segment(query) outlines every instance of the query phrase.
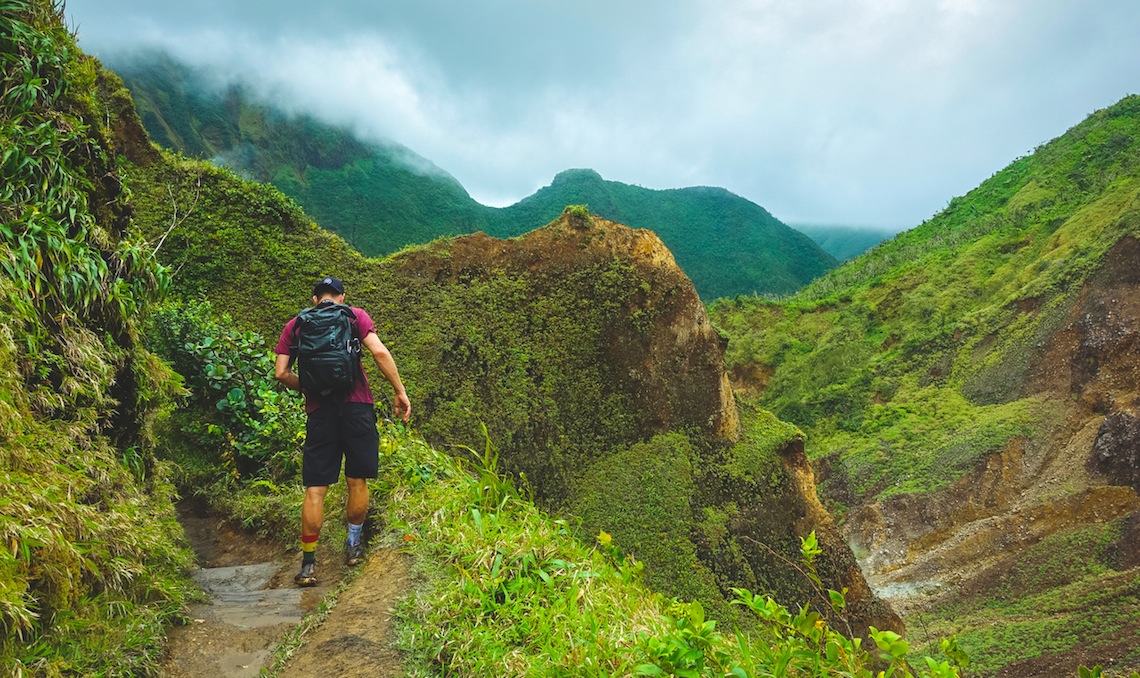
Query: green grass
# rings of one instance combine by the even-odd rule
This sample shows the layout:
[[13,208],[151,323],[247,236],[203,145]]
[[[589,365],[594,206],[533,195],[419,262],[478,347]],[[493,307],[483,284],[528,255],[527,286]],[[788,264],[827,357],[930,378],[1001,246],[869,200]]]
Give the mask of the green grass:
[[1043,435],[1058,407],[1024,397],[1037,352],[1063,325],[1082,283],[1097,270],[1106,253],[1120,238],[1140,236],[1140,162],[1140,97],[1130,97],[1094,115],[1062,137],[1021,158],[926,223],[887,242],[815,282],[784,303],[745,297],[718,301],[709,307],[715,323],[731,339],[726,357],[730,369],[743,376],[757,366],[770,377],[758,401],[782,419],[800,425],[808,435],[809,455],[839,460],[846,476],[838,483],[855,494],[846,501],[880,499],[901,492],[928,493],[971,471],[974,463],[1016,438]]
[[[1012,663],[1052,654],[1075,653],[1102,657],[1113,646],[1126,645],[1140,633],[1140,567],[1121,568],[1117,554],[1128,545],[1123,544],[1122,519],[1101,525],[1092,525],[1050,535],[1002,569],[1000,581],[983,593],[956,597],[925,622],[934,635],[955,634],[961,646],[971,654],[973,670],[985,677]],[[1116,657],[1118,671],[1140,669],[1140,661]]]

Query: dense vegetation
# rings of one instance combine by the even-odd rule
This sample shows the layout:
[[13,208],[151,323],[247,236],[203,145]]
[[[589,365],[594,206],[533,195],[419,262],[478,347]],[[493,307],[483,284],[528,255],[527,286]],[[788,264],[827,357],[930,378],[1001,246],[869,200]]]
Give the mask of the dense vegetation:
[[[739,386],[782,419],[796,423],[807,432],[809,452],[826,478],[820,488],[837,511],[874,502],[904,502],[934,496],[981,467],[990,455],[1018,444],[1034,455],[1053,448],[1058,430],[1074,421],[1074,408],[1105,408],[1080,390],[1081,362],[1073,357],[1073,376],[1059,392],[1044,387],[1045,349],[1068,323],[1084,292],[1113,252],[1140,235],[1140,97],[1131,96],[1095,114],[1063,136],[1019,159],[923,225],[904,233],[811,284],[785,303],[744,297],[716,302],[711,310],[715,323],[731,338],[727,359]],[[1086,561],[1076,552],[1070,554],[1084,581],[1051,580],[1010,595],[987,590],[941,613],[947,626],[972,629],[963,638],[986,671],[999,669],[1012,659],[1081,648],[1079,637],[1092,641],[1120,627],[1117,612],[1136,609],[1137,581],[1125,558],[1114,565]],[[1007,614],[1018,621],[1003,635],[987,629],[987,619]],[[1105,593],[1095,602],[1073,604],[1095,588]],[[1059,628],[1088,630],[1058,637]],[[1121,262],[1117,270],[1135,270]]]
[[259,103],[240,86],[221,91],[202,74],[194,73],[161,53],[132,58],[115,65],[131,89],[144,125],[158,143],[191,156],[223,163],[259,181],[271,183],[296,201],[323,226],[341,235],[356,249],[370,256],[390,254],[409,244],[423,244],[438,237],[483,231],[498,237],[515,237],[555,219],[567,204],[586,204],[594,214],[634,227],[652,229],[663,239],[705,300],[735,294],[788,294],[835,265],[835,260],[803,235],[788,228],[759,206],[721,189],[701,188],[657,191],[604,180],[589,169],[563,172],[547,187],[510,208],[496,209],[477,204],[455,180],[423,158],[398,145],[363,145],[348,131],[327,126],[307,117],[290,117]]
[[181,389],[177,376],[137,344],[142,311],[170,280],[143,243],[132,239],[110,131],[92,97],[99,66],[76,49],[62,26],[59,9],[49,4],[6,0],[0,5],[0,251],[0,478],[0,670],[6,674],[132,674],[152,670],[166,626],[179,616],[190,588],[183,578],[191,557],[176,542],[180,531],[173,517],[168,466],[155,458],[153,426],[164,402]]

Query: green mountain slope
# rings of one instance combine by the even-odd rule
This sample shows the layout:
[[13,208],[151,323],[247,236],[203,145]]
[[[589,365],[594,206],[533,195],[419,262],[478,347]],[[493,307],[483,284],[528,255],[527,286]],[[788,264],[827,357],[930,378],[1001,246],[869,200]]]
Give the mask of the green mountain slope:
[[118,72],[130,88],[141,120],[155,142],[193,157],[221,162],[260,182],[270,182],[301,205],[327,227],[343,236],[367,255],[388,254],[410,244],[427,242],[441,236],[469,233],[483,228],[485,208],[474,201],[454,178],[400,144],[364,144],[347,130],[330,126],[306,116],[290,116],[257,102],[241,86],[221,89],[211,83],[207,74],[190,70],[160,51],[125,60]]
[[[744,299],[716,303],[716,319],[731,335],[730,364],[737,367],[761,366],[776,372],[763,384],[762,399],[787,418],[833,436],[876,434],[904,412],[885,417],[884,406],[906,386],[909,396],[943,400],[948,392],[968,411],[1020,402],[1027,393],[1032,349],[1055,328],[1072,298],[1120,240],[1135,234],[1137,98],[1128,98],[1007,168],[926,223],[891,240],[819,280],[783,304]],[[889,488],[868,476],[855,485],[859,498],[900,491],[894,477]],[[939,481],[909,473],[921,491],[923,483],[943,484],[969,466],[969,458],[963,466],[934,469]],[[824,439],[811,447],[819,453],[827,450]]]
[[854,258],[893,236],[893,232],[883,229],[863,227],[810,224],[793,224],[792,228],[807,235],[823,249],[839,261],[844,262]]
[[221,91],[199,75],[159,53],[115,65],[135,97],[141,119],[155,142],[198,158],[222,162],[259,181],[272,183],[319,221],[368,256],[390,254],[409,244],[428,242],[438,237],[483,231],[501,237],[517,236],[556,218],[567,204],[588,204],[594,214],[635,227],[654,230],[669,247],[704,299],[737,294],[788,294],[834,266],[836,261],[812,242],[775,219],[761,207],[721,189],[701,188],[655,191],[609,181],[586,169],[561,173],[550,186],[506,209],[491,208],[475,202],[457,182],[425,159],[398,145],[362,144],[346,130],[329,127],[306,117],[289,117],[258,103],[239,87]]
[[703,299],[739,294],[790,294],[834,266],[836,261],[805,236],[784,225],[759,206],[720,188],[701,187],[667,190],[652,190],[603,179],[593,170],[581,169],[561,172],[550,185],[514,205],[501,210],[489,233],[505,237],[518,235],[526,224],[543,223],[555,217],[566,204],[587,204],[593,213],[632,227],[653,230],[669,247],[680,265],[692,279]]
[[[987,671],[1019,660],[1034,663],[1038,676],[1073,668],[1078,658],[1109,651],[1140,629],[1107,608],[1135,609],[1136,583],[1120,587],[1115,580],[1137,576],[1134,554],[1111,563],[1090,550],[1072,554],[1080,583],[1053,573],[1041,545],[1103,538],[1121,553],[1137,553],[1127,527],[1140,517],[1136,483],[1112,468],[1134,458],[1136,440],[1102,427],[1131,420],[1137,392],[1137,239],[1140,235],[1140,97],[1131,96],[1093,115],[1064,135],[1015,162],[929,220],[821,278],[784,304],[742,298],[713,305],[714,322],[731,337],[728,358],[736,383],[781,417],[804,427],[829,501],[847,509],[847,536],[864,552],[864,567],[874,583],[927,591],[946,620],[953,619]],[[1002,641],[985,628],[996,607],[1009,616],[1010,640]],[[1061,627],[1097,628],[1087,647],[1056,635]],[[1102,586],[1113,594],[1087,605],[1075,602]],[[1013,565],[1020,556],[1040,564],[1041,574]],[[949,605],[943,597],[951,583],[963,597]],[[1006,607],[1011,590],[1028,599]],[[1001,549],[983,547],[987,540],[1001,540]],[[1140,665],[1140,656],[1131,653],[1130,666]]]

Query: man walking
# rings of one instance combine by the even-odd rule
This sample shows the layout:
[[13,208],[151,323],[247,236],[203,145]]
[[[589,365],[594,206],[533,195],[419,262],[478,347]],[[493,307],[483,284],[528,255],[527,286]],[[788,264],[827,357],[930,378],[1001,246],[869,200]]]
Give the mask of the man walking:
[[[313,586],[318,582],[315,573],[315,550],[324,515],[324,500],[329,486],[338,481],[343,457],[348,496],[347,501],[348,536],[346,544],[346,563],[357,565],[363,557],[361,533],[368,505],[367,479],[377,477],[379,440],[373,396],[362,366],[357,357],[352,369],[358,372],[345,390],[321,393],[310,383],[303,384],[292,364],[298,356],[298,316],[286,323],[276,347],[275,378],[285,386],[304,393],[307,416],[306,433],[302,463],[302,479],[305,490],[301,521],[302,566],[294,581],[300,586]],[[381,373],[394,389],[394,408],[396,416],[407,422],[411,413],[411,405],[391,354],[378,337],[372,320],[364,310],[356,307],[339,307],[352,324],[352,337],[369,352]],[[323,277],[314,288],[312,300],[316,308],[344,304],[345,292],[343,282],[333,277]]]

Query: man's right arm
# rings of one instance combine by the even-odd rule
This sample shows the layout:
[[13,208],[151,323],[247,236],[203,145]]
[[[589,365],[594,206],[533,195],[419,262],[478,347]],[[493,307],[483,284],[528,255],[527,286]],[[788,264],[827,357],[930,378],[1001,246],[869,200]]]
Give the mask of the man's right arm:
[[275,365],[275,378],[286,387],[293,390],[300,391],[300,385],[298,376],[291,368],[289,355],[277,354]]

